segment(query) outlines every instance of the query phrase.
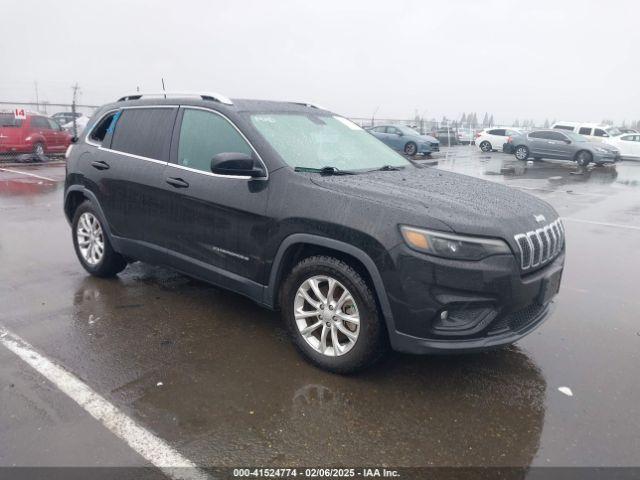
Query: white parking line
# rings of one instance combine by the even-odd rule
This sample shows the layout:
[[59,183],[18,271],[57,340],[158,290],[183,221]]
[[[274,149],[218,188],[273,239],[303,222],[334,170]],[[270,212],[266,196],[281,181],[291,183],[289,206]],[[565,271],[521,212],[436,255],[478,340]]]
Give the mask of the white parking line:
[[567,217],[563,217],[562,220],[565,221],[569,221],[579,223],[591,224],[596,225],[616,228],[636,230],[640,230],[640,226],[627,225],[611,223],[604,222],[592,221]]
[[124,441],[135,451],[153,465],[161,470],[169,477],[176,480],[206,479],[210,478],[204,471],[173,449],[165,442],[138,424],[72,374],[35,351],[32,346],[18,336],[10,332],[0,325],[0,343],[19,357],[52,383],[113,433]]
[[48,181],[57,182],[58,180],[28,172],[17,170],[5,168],[0,168],[0,171],[4,171],[23,175],[35,177],[41,179],[47,180]]

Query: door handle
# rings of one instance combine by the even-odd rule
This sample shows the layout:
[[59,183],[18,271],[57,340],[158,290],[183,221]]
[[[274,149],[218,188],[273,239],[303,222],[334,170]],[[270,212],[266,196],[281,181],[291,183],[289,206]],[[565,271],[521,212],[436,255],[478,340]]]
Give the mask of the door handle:
[[189,187],[189,183],[180,178],[174,177],[170,177],[166,179],[166,183],[167,183],[177,188],[187,188]]
[[105,162],[100,160],[95,160],[97,161],[92,161],[91,165],[95,168],[99,170],[105,170],[110,168],[109,164]]

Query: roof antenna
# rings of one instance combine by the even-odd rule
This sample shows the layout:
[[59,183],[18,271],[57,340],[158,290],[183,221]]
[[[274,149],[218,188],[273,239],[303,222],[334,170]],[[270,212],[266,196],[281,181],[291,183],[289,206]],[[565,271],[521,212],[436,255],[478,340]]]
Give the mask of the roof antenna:
[[162,89],[164,93],[165,91],[164,96],[165,100],[167,97],[166,98],[166,93],[164,79],[163,77],[161,78],[162,84]]

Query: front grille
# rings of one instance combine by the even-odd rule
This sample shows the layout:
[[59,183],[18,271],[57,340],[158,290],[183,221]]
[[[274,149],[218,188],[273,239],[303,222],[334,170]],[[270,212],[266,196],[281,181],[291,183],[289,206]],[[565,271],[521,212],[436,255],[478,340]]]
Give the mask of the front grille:
[[554,259],[563,247],[565,234],[562,222],[559,219],[539,229],[515,235],[514,238],[519,248],[520,257],[522,270],[528,270],[545,264]]
[[439,143],[437,142],[432,142],[431,145],[431,150],[434,151],[439,151]]

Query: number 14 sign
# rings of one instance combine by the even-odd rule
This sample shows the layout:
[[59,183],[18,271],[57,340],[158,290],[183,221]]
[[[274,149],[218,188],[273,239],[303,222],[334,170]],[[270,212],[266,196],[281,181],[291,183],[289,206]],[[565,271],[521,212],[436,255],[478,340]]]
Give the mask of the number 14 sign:
[[25,120],[26,118],[26,113],[24,109],[22,108],[18,108],[14,109],[14,115],[15,119],[20,119]]

